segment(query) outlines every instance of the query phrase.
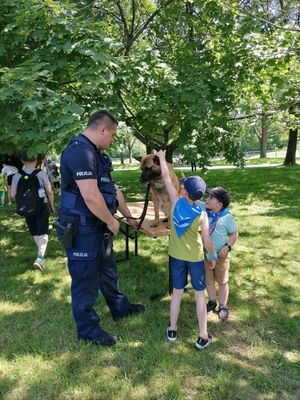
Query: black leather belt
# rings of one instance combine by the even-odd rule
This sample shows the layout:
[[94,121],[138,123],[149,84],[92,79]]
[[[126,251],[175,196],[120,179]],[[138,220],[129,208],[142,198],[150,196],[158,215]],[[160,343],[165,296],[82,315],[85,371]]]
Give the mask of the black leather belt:
[[104,222],[98,219],[90,218],[86,217],[86,224],[87,226],[96,227],[104,227],[107,225]]

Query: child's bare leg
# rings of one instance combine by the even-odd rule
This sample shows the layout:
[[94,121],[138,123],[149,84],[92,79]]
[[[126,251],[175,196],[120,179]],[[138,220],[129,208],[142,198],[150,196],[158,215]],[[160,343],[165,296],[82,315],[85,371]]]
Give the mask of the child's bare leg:
[[204,340],[208,339],[207,324],[207,313],[204,290],[200,291],[195,290],[196,308],[198,323],[199,327],[200,335]]
[[8,204],[12,204],[11,193],[11,186],[8,185],[7,187],[8,199]]
[[42,235],[39,235],[38,237],[38,241],[37,245],[38,249],[38,256],[43,257],[45,256],[46,249],[48,244],[48,235],[46,234]]
[[206,268],[206,289],[208,294],[209,300],[216,300],[216,294],[215,281],[215,277],[214,270],[211,270]]
[[206,285],[206,289],[208,294],[209,300],[216,300],[216,291],[215,284],[213,283],[208,283],[207,281]]
[[170,324],[169,329],[172,330],[176,331],[177,329],[177,322],[179,314],[181,301],[183,293],[183,289],[177,289],[173,288],[173,290],[170,307]]
[[39,236],[35,235],[36,236],[33,236],[34,241],[37,247],[39,246]]
[[227,304],[229,292],[229,286],[227,281],[225,284],[219,284],[219,291],[220,301],[220,305],[222,305],[226,306]]

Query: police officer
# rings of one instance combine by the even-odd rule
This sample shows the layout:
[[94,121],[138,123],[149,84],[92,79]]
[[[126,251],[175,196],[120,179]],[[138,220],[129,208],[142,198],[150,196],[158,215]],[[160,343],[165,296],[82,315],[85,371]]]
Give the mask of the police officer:
[[[130,303],[127,297],[119,291],[117,268],[110,242],[111,236],[117,234],[119,230],[119,223],[114,217],[117,207],[124,216],[131,216],[130,212],[119,189],[114,184],[111,177],[112,166],[109,157],[100,151],[108,148],[116,134],[118,122],[112,113],[106,110],[99,110],[90,116],[85,131],[71,140],[63,152],[61,158],[61,167],[62,189],[57,233],[64,243],[68,260],[69,272],[72,280],[71,288],[73,316],[77,327],[78,338],[97,345],[110,346],[116,343],[116,337],[104,331],[100,324],[100,319],[94,309],[99,288],[103,295],[115,321],[132,314],[144,312],[144,305]],[[133,220],[128,219],[129,223],[135,227]]]

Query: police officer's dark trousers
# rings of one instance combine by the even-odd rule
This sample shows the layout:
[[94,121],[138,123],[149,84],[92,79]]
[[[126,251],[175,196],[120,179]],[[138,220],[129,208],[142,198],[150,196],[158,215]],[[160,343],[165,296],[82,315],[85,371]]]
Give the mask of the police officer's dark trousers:
[[74,238],[74,244],[73,249],[67,250],[68,266],[72,281],[71,285],[72,305],[73,314],[77,327],[78,338],[93,340],[97,338],[101,334],[100,319],[94,309],[99,289],[104,296],[113,318],[117,319],[128,314],[130,308],[130,304],[126,296],[119,291],[118,284],[117,267],[114,258],[113,250],[107,259],[103,259],[103,234],[108,231],[103,227],[84,226],[78,225],[76,234]]

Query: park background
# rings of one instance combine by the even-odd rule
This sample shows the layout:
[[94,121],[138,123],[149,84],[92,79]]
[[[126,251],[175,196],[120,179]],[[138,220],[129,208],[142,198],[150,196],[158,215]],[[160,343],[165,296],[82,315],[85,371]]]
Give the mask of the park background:
[[[183,159],[184,174],[191,175],[190,162],[196,162],[198,174],[206,180],[209,187],[221,185],[229,189],[232,197],[232,211],[237,219],[241,234],[231,256],[230,322],[222,325],[215,315],[209,316],[209,328],[215,340],[207,351],[198,352],[192,348],[197,335],[193,293],[185,292],[179,324],[180,337],[174,346],[166,341],[165,332],[168,321],[169,295],[151,302],[150,296],[157,291],[168,291],[167,238],[150,239],[140,234],[140,255],[118,265],[122,288],[134,302],[144,301],[147,313],[116,323],[112,322],[102,298],[96,303],[106,329],[117,334],[119,342],[112,350],[78,344],[71,314],[69,280],[64,253],[52,231],[47,256],[47,271],[42,275],[30,269],[34,249],[23,220],[15,215],[15,207],[6,205],[0,211],[0,394],[4,400],[55,399],[296,399],[300,397],[299,245],[300,185],[297,155],[300,95],[299,91],[300,13],[298,1],[143,0],[75,1],[2,0],[1,4],[0,77],[0,156],[18,155],[22,149],[30,155],[56,158],[70,138],[82,130],[90,113],[102,107],[112,110],[120,121],[119,135],[109,152],[121,162],[128,157],[129,164],[116,165],[114,179],[122,186],[128,201],[143,201],[145,188],[139,183],[139,171],[132,158],[165,148],[169,162]],[[116,256],[122,258],[125,238],[119,235],[115,242]],[[245,159],[244,153],[259,150],[259,160]],[[248,166],[254,163],[269,165],[262,168]],[[209,167],[222,165],[235,167],[216,169]],[[274,157],[267,157],[267,150],[273,151]]]

